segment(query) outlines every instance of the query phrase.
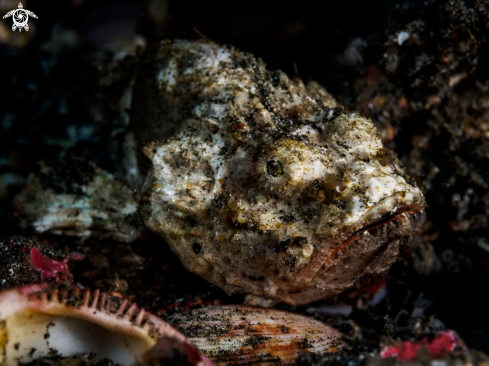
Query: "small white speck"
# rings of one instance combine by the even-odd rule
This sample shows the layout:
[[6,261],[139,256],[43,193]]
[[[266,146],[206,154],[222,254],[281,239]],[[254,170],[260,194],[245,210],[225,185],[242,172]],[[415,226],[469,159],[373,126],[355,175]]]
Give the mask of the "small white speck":
[[399,45],[401,45],[407,40],[410,38],[410,34],[408,32],[402,31],[398,34],[398,36],[397,40]]

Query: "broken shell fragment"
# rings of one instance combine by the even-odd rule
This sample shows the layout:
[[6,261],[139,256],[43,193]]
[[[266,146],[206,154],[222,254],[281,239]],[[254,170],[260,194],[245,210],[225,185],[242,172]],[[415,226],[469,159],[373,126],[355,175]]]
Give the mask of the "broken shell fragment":
[[[29,285],[0,293],[0,365],[15,365],[44,357],[54,356],[69,357],[91,354],[100,359],[108,359],[119,365],[131,365],[143,359],[146,352],[150,350],[154,353],[154,347],[160,338],[165,337],[175,339],[176,344],[188,344],[187,339],[170,325],[126,300],[102,294],[97,290],[93,292],[76,288],[54,288],[44,285]],[[191,350],[192,365],[201,366],[209,366],[213,363],[195,350],[190,344],[188,348],[181,348],[184,352]]]
[[181,314],[172,315],[167,321],[182,333],[208,357],[214,361],[216,365],[278,365],[292,363],[300,354],[312,352],[324,353],[338,351],[344,344],[341,339],[343,335],[337,330],[314,319],[283,311],[235,305],[204,308]]
[[85,238],[96,237],[125,242],[131,242],[141,235],[141,227],[137,218],[137,204],[131,189],[115,179],[112,175],[93,164],[79,159],[70,159],[66,158],[52,167],[43,166],[40,173],[31,177],[26,187],[16,198],[14,203],[17,215],[22,218],[21,226],[25,228],[29,226],[34,228],[37,233],[47,233]]
[[187,341],[183,341],[172,337],[164,337],[158,339],[156,344],[144,354],[142,362],[135,365],[136,366],[161,366],[176,365],[195,366],[213,366],[214,364],[208,359],[206,357],[204,362],[200,351],[195,346]]

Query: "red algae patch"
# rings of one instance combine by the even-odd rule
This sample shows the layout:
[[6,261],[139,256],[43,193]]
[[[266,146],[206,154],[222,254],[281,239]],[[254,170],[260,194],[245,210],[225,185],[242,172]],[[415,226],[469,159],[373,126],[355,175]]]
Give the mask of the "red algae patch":
[[381,352],[381,358],[395,357],[399,362],[416,360],[418,356],[418,351],[423,348],[425,348],[433,358],[439,357],[456,352],[457,350],[466,351],[467,349],[465,344],[454,331],[451,330],[443,331],[436,333],[433,338],[426,337],[418,341],[407,341],[401,342],[396,345],[390,345],[384,348]]
[[42,255],[38,248],[32,248],[30,252],[30,257],[32,264],[36,269],[41,271],[41,281],[46,281],[54,279],[61,282],[66,281],[73,283],[73,278],[68,267],[68,259],[64,259],[61,263],[50,259]]

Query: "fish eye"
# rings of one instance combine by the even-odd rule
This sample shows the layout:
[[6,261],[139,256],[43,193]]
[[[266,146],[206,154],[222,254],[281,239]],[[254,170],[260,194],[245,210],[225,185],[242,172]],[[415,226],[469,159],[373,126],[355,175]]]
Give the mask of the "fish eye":
[[200,244],[196,243],[195,242],[192,246],[194,253],[197,254],[201,252],[202,248]]
[[280,177],[280,176],[284,175],[284,169],[283,164],[279,161],[273,158],[267,162],[267,173],[270,175],[274,177]]

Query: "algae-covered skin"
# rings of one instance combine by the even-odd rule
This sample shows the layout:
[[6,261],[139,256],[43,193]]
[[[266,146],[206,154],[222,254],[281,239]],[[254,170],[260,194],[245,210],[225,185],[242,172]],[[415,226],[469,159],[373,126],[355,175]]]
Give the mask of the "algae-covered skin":
[[135,85],[131,121],[136,140],[152,164],[142,161],[141,166],[150,168],[144,185],[143,214],[147,227],[162,236],[177,254],[187,269],[200,275],[229,293],[240,292],[293,304],[302,304],[339,294],[362,275],[376,275],[388,269],[400,252],[400,248],[421,230],[425,216],[423,195],[412,179],[406,175],[393,153],[383,147],[380,135],[371,121],[354,112],[345,111],[319,84],[311,83],[306,86],[300,79],[290,79],[281,71],[267,72],[264,62],[248,54],[207,41],[176,41],[163,43],[149,51],[140,65],[140,71]]

